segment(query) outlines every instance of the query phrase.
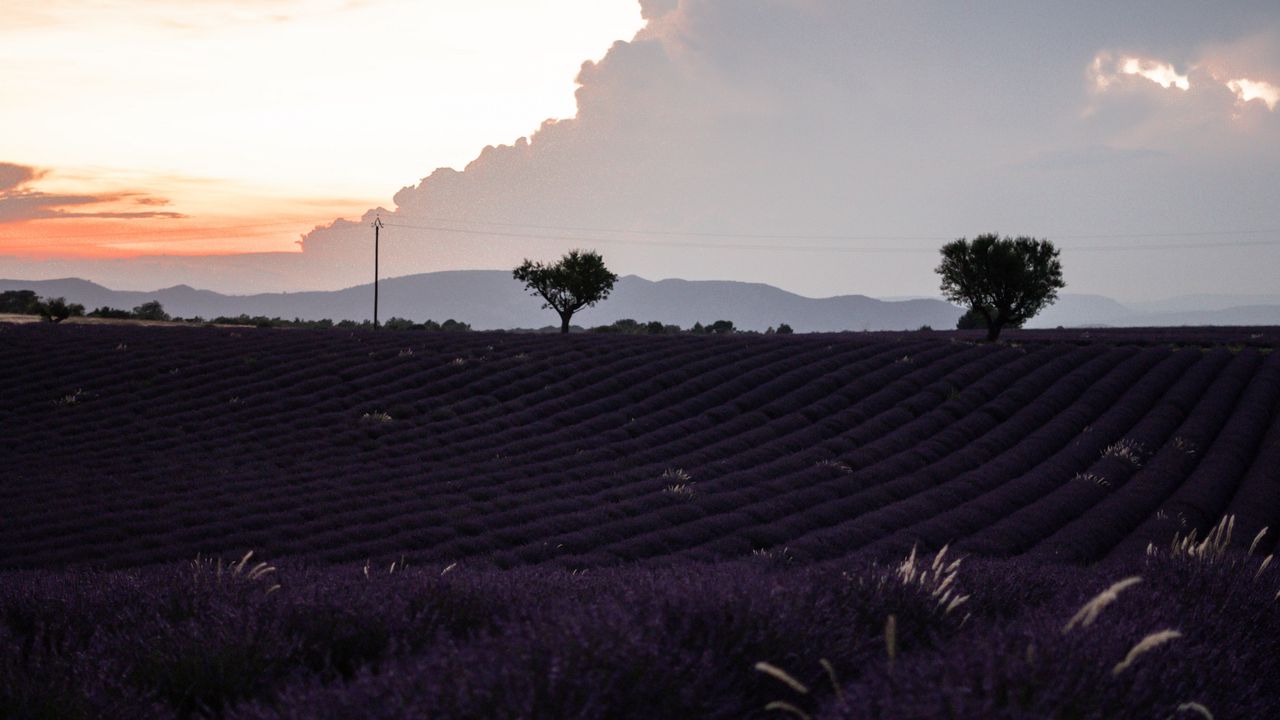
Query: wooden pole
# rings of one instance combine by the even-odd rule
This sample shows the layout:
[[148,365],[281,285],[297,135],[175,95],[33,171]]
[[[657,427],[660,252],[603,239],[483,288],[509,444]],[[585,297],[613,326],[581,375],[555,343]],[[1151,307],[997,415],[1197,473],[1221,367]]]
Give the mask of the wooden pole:
[[372,225],[375,231],[375,253],[374,276],[374,295],[373,318],[373,325],[376,330],[379,326],[378,313],[379,286],[378,288],[379,272],[378,268],[379,254],[379,233],[383,224],[379,216],[377,217]]

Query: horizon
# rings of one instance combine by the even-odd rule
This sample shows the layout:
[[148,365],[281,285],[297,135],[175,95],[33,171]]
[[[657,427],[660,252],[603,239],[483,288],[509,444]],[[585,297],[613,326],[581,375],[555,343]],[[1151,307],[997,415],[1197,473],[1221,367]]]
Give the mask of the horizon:
[[833,1],[736,5],[719,0],[561,0],[535,10],[507,0],[408,8],[381,2],[208,0],[173,10],[134,0],[93,8],[20,2],[6,29],[0,87],[15,103],[0,125],[0,275],[29,280],[78,276],[113,289],[156,289],[181,285],[233,294],[336,290],[373,281],[371,219],[383,217],[382,278],[461,269],[509,269],[523,257],[550,258],[573,246],[595,247],[619,275],[764,283],[803,296],[937,297],[937,248],[946,241],[990,231],[1047,238],[1061,248],[1069,294],[1104,296],[1131,304],[1192,295],[1267,295],[1280,259],[1280,214],[1269,194],[1280,179],[1280,11],[1263,1],[1218,8],[1191,3],[959,9],[935,2],[855,9]]

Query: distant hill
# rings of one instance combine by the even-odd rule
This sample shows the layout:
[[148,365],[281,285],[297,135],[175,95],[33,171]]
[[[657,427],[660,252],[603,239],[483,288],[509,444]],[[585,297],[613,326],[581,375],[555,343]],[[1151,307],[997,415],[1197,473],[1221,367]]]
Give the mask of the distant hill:
[[[740,329],[759,330],[785,323],[802,332],[917,329],[925,324],[936,329],[953,329],[962,310],[938,299],[918,298],[883,300],[856,294],[812,299],[760,283],[671,279],[652,281],[635,276],[621,277],[608,300],[575,316],[574,323],[581,326],[606,325],[624,317],[644,322],[655,320],[687,328],[696,322],[731,321]],[[257,316],[310,319],[361,320],[372,317],[373,292],[372,283],[336,291],[228,295],[181,285],[148,292],[112,290],[84,279],[33,280],[0,280],[0,290],[31,289],[45,297],[61,296],[92,309],[103,305],[127,310],[149,300],[159,300],[170,314],[184,317]],[[380,284],[380,319],[396,316],[419,320],[459,319],[478,329],[537,328],[557,324],[557,318],[505,271],[481,270],[430,273],[385,279]],[[1280,325],[1280,296],[1183,296],[1128,306],[1105,296],[1067,293],[1028,324],[1032,328],[1104,326],[1159,327],[1186,325]]]
[[[661,280],[656,282],[633,276],[621,277],[608,300],[575,316],[575,325],[590,326],[608,324],[623,318],[689,326],[723,319],[732,321],[739,329],[760,330],[786,322],[798,331],[883,330],[916,329],[925,324],[940,329],[953,327],[961,311],[947,302],[929,299],[887,301],[856,295],[817,299],[804,297],[764,284],[722,281]],[[105,306],[128,309],[150,300],[159,300],[170,314],[185,317],[247,314],[309,319],[367,319],[372,316],[373,284],[328,292],[275,293],[239,296],[225,295],[181,285],[149,292],[115,291],[78,278],[40,281],[0,280],[0,290],[31,289],[45,297],[62,296],[91,308]],[[417,320],[454,318],[471,324],[476,329],[537,328],[557,323],[557,318],[505,271],[451,271],[407,276],[381,281],[379,288],[379,318],[398,316]]]

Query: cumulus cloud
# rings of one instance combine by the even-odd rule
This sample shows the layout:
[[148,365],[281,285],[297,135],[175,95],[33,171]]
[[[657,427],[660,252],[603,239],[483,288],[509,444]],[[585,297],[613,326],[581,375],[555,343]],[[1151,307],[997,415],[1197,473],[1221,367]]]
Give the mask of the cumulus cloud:
[[1273,111],[1280,102],[1280,86],[1257,75],[1239,76],[1241,69],[1248,73],[1264,73],[1270,76],[1280,76],[1280,61],[1267,60],[1258,48],[1270,45],[1273,53],[1280,50],[1280,39],[1254,36],[1229,44],[1202,49],[1186,73],[1180,73],[1173,64],[1161,59],[1122,54],[1116,55],[1109,51],[1098,52],[1088,69],[1095,90],[1100,93],[1121,93],[1134,91],[1145,81],[1166,88],[1186,92],[1192,89],[1193,78],[1198,89],[1206,89],[1215,94],[1221,107],[1221,114],[1225,115],[1228,96],[1222,93],[1223,88],[1230,92],[1237,112],[1232,117],[1239,118],[1239,109],[1256,100],[1268,110]]
[[[1146,13],[1081,8],[963,7],[944,2],[866,4],[829,0],[641,0],[647,27],[578,74],[577,116],[548,122],[527,138],[486,148],[465,169],[440,169],[395,194],[393,206],[314,230],[301,240],[311,280],[336,287],[366,281],[375,214],[389,224],[381,244],[385,274],[476,267],[512,267],[524,257],[552,257],[574,246],[597,247],[616,270],[644,275],[761,280],[814,295],[854,292],[888,295],[934,292],[937,240],[1001,227],[1008,231],[1057,236],[1166,232],[1239,224],[1262,227],[1280,223],[1260,189],[1280,178],[1278,158],[1280,127],[1231,125],[1239,94],[1226,85],[1231,78],[1274,78],[1263,65],[1246,63],[1218,80],[1202,61],[1210,52],[1197,34],[1242,38],[1269,22],[1265,7],[1227,10],[1187,2],[1160,6],[1169,23],[1155,29]],[[1068,254],[1077,289],[1162,293],[1161,285],[1141,278],[1178,267],[1186,257]],[[1093,68],[1091,85],[1079,84],[1081,67]],[[1107,50],[1126,46],[1150,48],[1142,52]]]
[[1264,81],[1239,78],[1230,80],[1226,84],[1237,96],[1241,103],[1246,103],[1255,100],[1259,100],[1270,110],[1275,110],[1277,105],[1280,101],[1280,87]]
[[1145,79],[1167,89],[1174,88],[1185,91],[1190,89],[1189,77],[1184,74],[1179,74],[1172,64],[1156,60],[1132,56],[1122,56],[1115,59],[1110,53],[1104,52],[1095,56],[1091,69],[1095,84],[1099,90],[1108,90],[1126,76]]
[[36,220],[79,218],[141,219],[146,218],[184,218],[180,213],[153,210],[135,211],[93,208],[105,204],[128,204],[148,206],[162,206],[167,204],[166,200],[139,193],[123,192],[83,194],[50,193],[35,189],[32,185],[49,174],[45,171],[23,165],[0,162],[0,223],[12,223]]
[[[384,277],[445,269],[512,268],[524,258],[552,258],[573,247],[596,247],[615,271],[650,276],[764,281],[810,295],[856,293],[886,296],[936,293],[936,248],[946,239],[993,230],[1044,236],[1061,243],[1071,289],[1130,298],[1167,294],[1175,283],[1188,292],[1213,292],[1225,287],[1269,292],[1280,253],[1265,250],[1152,252],[1126,249],[1155,233],[1280,227],[1272,193],[1280,181],[1280,119],[1259,87],[1231,80],[1280,85],[1280,42],[1271,2],[1245,2],[1222,6],[1187,0],[1086,4],[851,3],[844,0],[639,0],[646,27],[579,71],[575,116],[547,121],[525,138],[485,148],[464,168],[423,169],[426,177],[396,192],[388,206],[319,227],[301,238],[302,253],[271,259],[272,283],[261,290],[338,288],[368,282],[372,272],[374,218],[382,217],[381,270]],[[215,288],[237,260],[224,258],[210,275]],[[40,179],[9,173],[11,186],[29,189]],[[406,152],[431,142],[430,136],[401,137]],[[408,87],[413,87],[413,68],[395,67]],[[76,211],[93,206],[46,204],[46,208]],[[263,258],[249,258],[243,267],[260,271]]]

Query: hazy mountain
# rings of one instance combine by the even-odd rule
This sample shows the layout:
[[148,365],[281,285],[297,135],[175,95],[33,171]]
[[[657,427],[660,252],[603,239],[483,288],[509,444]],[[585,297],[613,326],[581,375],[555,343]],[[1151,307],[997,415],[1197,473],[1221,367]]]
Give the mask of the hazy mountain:
[[[760,330],[786,322],[798,331],[881,330],[914,329],[926,324],[936,329],[952,329],[962,310],[938,299],[881,300],[858,295],[811,299],[764,284],[726,281],[648,280],[635,276],[621,277],[608,300],[575,316],[574,323],[583,326],[603,325],[625,317],[642,321],[657,320],[687,328],[695,323],[730,319],[738,328]],[[75,278],[38,281],[0,280],[0,290],[31,289],[45,297],[63,297],[91,309],[103,305],[127,310],[150,300],[159,300],[170,314],[185,317],[237,316],[241,314],[308,319],[367,319],[372,316],[373,290],[371,283],[338,291],[228,295],[181,285],[149,292],[111,290],[91,282]],[[451,318],[470,323],[476,329],[533,328],[559,324],[554,312],[542,308],[507,271],[443,271],[388,279],[380,282],[379,315],[383,320],[394,316],[441,321]],[[1029,323],[1029,327],[1224,325],[1280,325],[1280,297],[1274,302],[1230,304],[1230,296],[1173,298],[1132,308],[1105,296],[1066,294]]]
[[1037,328],[1096,326],[1154,327],[1175,326],[1221,325],[1225,326],[1280,325],[1280,296],[1189,295],[1142,303],[1124,304],[1105,296],[1091,295],[1063,294],[1059,300],[1027,324]]
[[1134,311],[1143,314],[1197,313],[1205,311],[1218,311],[1260,306],[1280,306],[1280,295],[1208,294],[1188,294],[1154,301],[1136,302],[1128,303]]
[[[953,327],[961,310],[943,301],[927,299],[890,302],[854,295],[817,299],[803,297],[765,284],[719,281],[664,280],[655,282],[634,276],[621,277],[608,301],[575,315],[575,324],[586,326],[606,324],[624,318],[688,326],[728,319],[740,328],[761,330],[786,322],[798,331],[913,329],[926,324],[939,329]],[[159,300],[170,314],[185,317],[247,314],[309,319],[366,319],[372,317],[373,289],[371,284],[330,292],[279,293],[236,296],[204,291],[181,285],[150,292],[114,291],[80,279],[37,281],[0,280],[0,290],[29,288],[46,297],[62,296],[89,309],[101,306],[129,309],[149,300]],[[451,271],[393,278],[382,281],[379,288],[379,317],[384,320],[394,316],[442,321],[451,318],[470,323],[475,329],[528,328],[559,324],[555,313],[540,308],[541,300],[528,295],[507,271]]]
[[1135,314],[1133,310],[1113,299],[1098,295],[1076,294],[1062,294],[1055,303],[1047,308],[1027,323],[1027,327],[1039,328],[1070,327],[1093,325],[1131,325],[1126,319]]

